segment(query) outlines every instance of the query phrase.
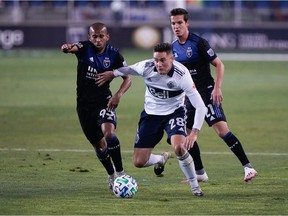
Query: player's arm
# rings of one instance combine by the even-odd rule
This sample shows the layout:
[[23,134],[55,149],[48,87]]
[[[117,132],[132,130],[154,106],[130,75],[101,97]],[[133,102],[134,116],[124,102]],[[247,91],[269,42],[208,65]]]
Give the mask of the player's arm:
[[190,134],[187,136],[184,144],[187,149],[189,149],[193,147],[194,143],[197,139],[202,126],[204,122],[205,116],[207,112],[207,109],[197,89],[196,88],[194,83],[188,71],[187,71],[183,80],[185,80],[183,83],[183,91],[184,89],[186,95],[195,109],[196,110],[194,118],[194,123]]
[[130,88],[132,81],[131,76],[127,75],[128,76],[122,76],[123,81],[120,86],[118,90],[110,99],[107,106],[109,110],[113,110],[113,109],[117,108],[118,105],[120,101],[120,99],[125,92]]
[[133,75],[137,75],[139,76],[143,75],[144,68],[142,62],[132,65],[128,66],[119,68],[114,70],[115,71],[107,71],[103,73],[97,74],[96,80],[96,84],[99,86],[102,86],[105,82],[110,81],[116,77],[123,76]]
[[215,81],[215,85],[211,95],[211,100],[212,100],[214,104],[220,105],[223,99],[221,88],[224,77],[224,65],[220,59],[211,47],[207,40],[203,39],[199,42],[198,47],[200,52],[206,61],[213,65],[216,69]]
[[224,77],[224,65],[220,59],[220,58],[216,57],[211,63],[216,69],[215,70],[215,85],[213,90],[211,96],[212,101],[218,105],[220,105],[223,99],[223,97],[221,89],[222,84]]
[[65,45],[64,43],[61,47],[62,52],[67,53],[74,53],[78,51],[78,47],[75,43],[71,44],[67,43]]

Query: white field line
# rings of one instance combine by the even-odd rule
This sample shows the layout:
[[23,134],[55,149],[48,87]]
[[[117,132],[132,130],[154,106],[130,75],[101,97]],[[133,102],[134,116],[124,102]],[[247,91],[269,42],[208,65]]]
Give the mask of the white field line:
[[[19,152],[23,151],[23,152],[27,151],[32,152],[30,151],[43,152],[75,152],[79,153],[94,152],[94,150],[76,149],[36,149],[18,148],[0,148],[0,151],[14,151]],[[288,153],[267,153],[258,152],[254,153],[245,153],[248,155],[253,155],[270,156],[288,156]],[[230,152],[201,152],[201,154],[212,155],[232,155],[232,153]],[[121,152],[124,153],[133,153],[133,151],[125,151],[125,150]]]

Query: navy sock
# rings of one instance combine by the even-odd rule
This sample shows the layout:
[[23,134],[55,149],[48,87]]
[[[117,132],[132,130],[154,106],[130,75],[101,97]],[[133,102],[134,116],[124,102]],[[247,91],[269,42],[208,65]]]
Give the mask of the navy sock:
[[107,148],[102,152],[96,150],[96,156],[97,156],[99,160],[105,168],[108,174],[111,175],[114,173],[114,169],[113,165],[111,161],[110,155],[108,154],[108,150]]
[[195,140],[194,146],[193,144],[193,148],[189,149],[189,153],[192,157],[194,161],[195,169],[197,171],[199,171],[203,169],[204,168],[203,165],[202,161],[201,156],[200,150],[197,142]]
[[112,138],[108,139],[106,139],[107,144],[108,148],[108,151],[111,157],[115,167],[116,171],[119,172],[123,171],[122,157],[121,154],[120,147],[120,143],[117,137],[118,136],[113,136]]
[[240,142],[234,134],[230,131],[223,137],[222,138],[231,150],[237,157],[243,166],[249,163],[249,161],[245,153],[241,143]]

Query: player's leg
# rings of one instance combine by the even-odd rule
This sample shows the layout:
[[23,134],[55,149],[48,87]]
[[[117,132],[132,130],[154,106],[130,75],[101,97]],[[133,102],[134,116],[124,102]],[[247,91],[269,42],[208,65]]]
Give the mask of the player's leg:
[[116,175],[119,176],[125,174],[124,172],[122,160],[121,151],[120,141],[119,141],[117,136],[115,133],[115,125],[112,123],[111,123],[107,122],[109,123],[104,123],[100,126],[102,130],[107,143],[108,149],[109,154],[112,159],[116,172]]
[[[161,117],[148,115],[144,110],[141,114],[141,117],[139,121],[138,126],[134,147],[133,161],[135,166],[139,168],[144,167],[148,167],[154,165],[160,165],[164,166],[168,159],[170,158],[171,154],[167,153],[159,155],[152,153],[153,148],[159,143],[163,136],[163,127],[161,121]],[[166,156],[169,155],[169,157]]]
[[239,160],[244,168],[244,181],[248,181],[251,180],[257,176],[257,172],[252,166],[247,156],[239,139],[230,131],[226,122],[225,121],[221,121],[212,125],[213,128],[219,137],[221,137],[223,140],[234,154]]
[[188,152],[182,145],[182,144],[185,140],[185,136],[181,135],[172,135],[171,138],[171,144],[176,155],[181,169],[184,174],[190,185],[191,190],[194,196],[203,196],[203,193],[198,183],[193,159],[191,155]]
[[165,130],[167,133],[173,149],[176,155],[181,169],[189,183],[193,194],[196,196],[203,196],[203,194],[198,183],[193,158],[185,148],[183,145],[184,141],[185,143],[186,134],[187,136],[185,129],[186,128],[185,123],[185,110],[181,108],[179,108],[172,114],[167,118],[167,121],[165,126]]
[[85,110],[78,107],[77,108],[77,112],[82,129],[86,137],[89,141],[93,147],[95,151],[97,157],[102,164],[106,171],[108,175],[108,185],[110,189],[112,189],[114,176],[114,169],[110,156],[108,152],[107,144],[105,140],[104,136],[100,127],[98,124],[98,112],[90,112]]
[[[197,178],[198,182],[207,182],[208,180],[208,176],[204,168],[204,167],[201,156],[201,152],[197,141],[196,141],[191,149],[188,150],[189,153],[192,157],[194,161]],[[194,123],[195,109],[191,104],[189,100],[185,99],[186,109],[187,109],[186,116],[187,116],[186,123],[186,130],[188,135],[190,134],[192,127]]]

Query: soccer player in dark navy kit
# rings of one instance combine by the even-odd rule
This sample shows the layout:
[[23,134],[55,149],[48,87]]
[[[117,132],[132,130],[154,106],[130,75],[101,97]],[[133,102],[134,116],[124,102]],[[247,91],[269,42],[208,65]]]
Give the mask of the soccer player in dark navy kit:
[[94,148],[97,156],[105,168],[108,174],[108,187],[112,190],[113,184],[115,177],[125,174],[123,167],[120,149],[120,143],[115,133],[116,123],[116,114],[115,109],[118,105],[121,97],[128,89],[131,85],[131,77],[127,76],[123,76],[123,81],[117,92],[113,96],[110,90],[109,81],[100,87],[94,82],[97,74],[119,68],[127,65],[123,57],[118,50],[107,43],[110,37],[106,26],[102,23],[94,23],[89,27],[88,40],[70,44],[69,43],[63,44],[61,48],[64,53],[72,53],[76,55],[78,61],[77,72],[77,112],[82,129],[86,137]]
[[[209,126],[213,128],[216,133],[227,145],[239,160],[244,168],[244,181],[248,181],[257,176],[257,173],[250,163],[240,142],[236,136],[229,130],[224,112],[221,103],[223,99],[221,88],[224,76],[224,65],[205,39],[200,37],[188,31],[189,21],[188,13],[185,9],[179,8],[175,8],[170,11],[170,21],[171,27],[177,39],[171,43],[175,59],[185,65],[189,70],[197,89],[199,92],[208,110],[205,119]],[[195,142],[193,147],[189,151],[194,160],[197,177],[199,182],[204,182],[208,181],[208,177],[204,169],[201,158],[198,144]],[[187,123],[188,135],[190,132],[192,127],[195,110],[186,97],[187,118],[188,116]],[[215,81],[211,74],[210,65],[211,64],[216,68],[215,73]]]

